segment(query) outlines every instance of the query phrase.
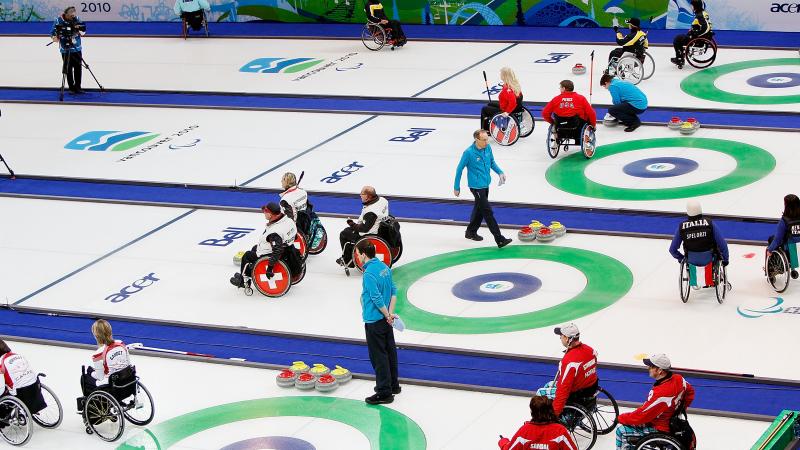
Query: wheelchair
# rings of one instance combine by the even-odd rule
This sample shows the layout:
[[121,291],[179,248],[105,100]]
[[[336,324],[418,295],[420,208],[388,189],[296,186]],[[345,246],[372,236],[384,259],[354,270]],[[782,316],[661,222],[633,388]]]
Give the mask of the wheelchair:
[[[726,268],[718,256],[714,255],[711,262],[703,266],[695,266],[689,263],[686,257],[680,262],[679,289],[682,302],[687,304],[692,287],[697,290],[701,287],[705,288],[714,288],[718,303],[722,304],[726,298],[727,292],[731,290],[732,286],[728,280]],[[698,283],[702,280],[698,280],[694,272],[698,269],[702,269],[704,281],[702,287]]]
[[298,234],[302,234],[308,247],[307,252],[312,255],[316,255],[322,253],[328,245],[327,233],[319,218],[311,209],[310,203],[306,210],[298,212],[297,224],[298,228]]
[[[37,412],[33,413],[21,396],[17,397],[9,395],[0,396],[0,434],[9,445],[20,446],[26,444],[31,438],[33,431],[32,422],[44,428],[52,429],[58,427],[63,419],[63,408],[55,393],[47,386],[38,381],[29,387],[37,390],[36,395],[41,394],[41,400],[36,400],[42,403],[38,405]],[[46,377],[41,372],[39,378]]]
[[798,279],[798,264],[797,243],[790,242],[776,249],[767,259],[765,256],[765,275],[772,288],[778,293],[786,292],[791,279]]
[[293,275],[288,264],[282,259],[277,261],[273,268],[273,275],[270,279],[266,274],[269,263],[269,256],[267,255],[258,259],[254,265],[251,277],[245,276],[245,294],[249,296],[253,295],[253,287],[264,296],[273,298],[280,297],[286,294],[292,286],[297,284],[305,277],[306,271],[305,261],[301,261],[299,273]]
[[350,277],[350,269],[355,268],[361,273],[365,272],[363,266],[356,256],[356,248],[359,243],[365,240],[371,241],[375,247],[376,251],[376,258],[381,259],[389,268],[402,257],[403,247],[401,236],[399,230],[400,226],[396,219],[391,215],[381,223],[377,234],[369,234],[361,236],[352,247],[346,246],[344,250],[351,252],[351,257],[350,264],[344,267],[346,275]]
[[[182,26],[182,36],[185,41],[189,35],[189,25],[185,17],[181,16]],[[208,23],[206,14],[205,10],[200,10],[202,17],[202,26],[204,30],[205,36],[207,37],[209,36]]]
[[[692,66],[699,69],[706,68],[712,65],[716,59],[717,51],[717,45],[713,38],[713,32],[706,36],[700,36],[690,39],[684,49],[684,60],[680,62],[687,62]],[[685,64],[678,64],[678,68],[682,69]]]
[[643,80],[651,78],[655,70],[655,62],[651,55],[646,50],[640,59],[634,53],[628,52],[623,53],[619,58],[615,57],[610,59],[606,72],[610,75],[632,82],[634,84],[638,84]]
[[629,443],[634,444],[636,450],[695,450],[696,444],[695,434],[688,422],[685,411],[681,410],[675,413],[670,421],[670,426],[671,430],[669,433],[661,432],[652,433],[630,440]]
[[493,117],[489,123],[489,133],[499,145],[508,146],[513,145],[518,139],[527,137],[534,131],[535,123],[533,116],[527,108],[523,106],[520,112],[510,114],[508,117],[498,114]]
[[376,22],[369,22],[362,28],[361,39],[364,46],[371,51],[380,51],[387,43],[392,51],[396,48],[402,46],[402,44],[398,45],[398,42],[392,37],[392,29],[386,25]]
[[123,434],[126,420],[131,423],[138,426],[146,426],[151,422],[154,416],[154,403],[150,393],[136,375],[135,367],[131,366],[110,376],[108,385],[99,387],[86,396],[84,401],[83,418],[86,434],[96,434],[102,441],[113,442],[119,439]]
[[618,423],[619,409],[617,402],[608,391],[598,388],[594,395],[584,398],[570,398],[564,408],[560,417],[560,421],[567,429],[580,450],[588,450],[592,448],[596,441],[598,435],[604,435],[613,431]]
[[596,143],[596,137],[594,127],[586,123],[582,123],[582,120],[576,116],[565,118],[554,116],[554,122],[549,126],[547,136],[547,144],[548,152],[551,158],[555,159],[562,148],[564,152],[569,150],[570,145],[580,146],[585,158],[590,159],[594,156]]

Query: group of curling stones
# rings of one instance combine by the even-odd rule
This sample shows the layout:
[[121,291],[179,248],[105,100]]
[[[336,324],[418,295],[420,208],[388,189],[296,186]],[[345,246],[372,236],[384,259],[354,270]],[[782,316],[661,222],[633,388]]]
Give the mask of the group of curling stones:
[[530,242],[536,240],[543,242],[551,242],[557,238],[565,235],[567,230],[565,226],[559,222],[553,220],[548,227],[536,220],[533,220],[529,225],[519,230],[518,235],[518,239],[523,242]]
[[331,370],[323,364],[314,364],[312,368],[302,361],[295,361],[290,367],[280,372],[276,377],[277,384],[281,387],[295,387],[301,390],[310,390],[315,389],[321,392],[330,392],[336,389],[340,384],[344,384],[352,379],[352,374],[349,370],[337,365]]
[[[679,131],[683,135],[693,135],[700,127],[700,123],[696,118],[690,117],[684,121],[679,117],[673,116],[667,124],[668,128]],[[618,120],[608,113],[604,117],[603,122],[604,126],[613,127],[619,124]]]

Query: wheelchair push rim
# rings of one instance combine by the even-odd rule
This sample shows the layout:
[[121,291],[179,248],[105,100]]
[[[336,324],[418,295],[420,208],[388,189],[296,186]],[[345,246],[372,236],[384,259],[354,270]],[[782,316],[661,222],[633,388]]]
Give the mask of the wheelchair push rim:
[[86,398],[84,410],[84,421],[87,427],[87,432],[96,434],[102,440],[108,442],[113,442],[119,439],[124,432],[125,422],[121,405],[110,394],[102,390],[95,390]]
[[791,279],[791,270],[785,254],[782,250],[779,249],[771,253],[766,263],[767,280],[774,290],[778,293],[782,293],[787,289]]
[[520,126],[518,120],[513,115],[505,116],[501,114],[496,114],[491,120],[489,124],[489,132],[490,134],[497,144],[504,146],[510,146],[516,143],[520,136]]
[[269,262],[268,256],[263,256],[254,264],[252,275],[252,282],[258,292],[268,297],[279,297],[285,295],[289,290],[291,286],[290,273],[287,265],[282,261],[277,261],[273,268],[273,278],[268,278],[266,274]]
[[582,127],[581,133],[581,149],[586,159],[590,159],[594,156],[596,147],[596,136],[593,129],[590,125],[587,124]]
[[[702,69],[710,66],[714,63],[718,49],[715,42],[705,37],[696,37],[688,42],[685,51],[685,58],[688,63],[694,67]],[[697,55],[701,54],[696,50],[699,46],[703,46],[704,49],[702,53],[703,56],[709,55],[705,58]]]
[[523,106],[522,111],[519,115],[522,120],[518,119],[519,124],[520,128],[520,137],[525,138],[531,135],[535,128],[535,120],[530,112],[527,108]]
[[59,400],[51,388],[50,388],[44,384],[40,384],[43,396],[45,401],[46,407],[32,416],[33,420],[42,427],[52,429],[58,427],[61,423],[63,419],[63,409]]
[[688,301],[691,290],[690,281],[688,262],[684,259],[680,264],[679,283],[679,290],[681,299],[683,303],[687,303]]
[[644,58],[645,60],[643,64],[643,80],[647,80],[653,76],[655,71],[655,62],[652,56],[648,52],[644,52]]
[[131,397],[129,403],[123,405],[123,413],[126,419],[136,426],[146,426],[153,420],[155,410],[152,396],[145,386],[141,382],[137,380],[135,394]]
[[327,237],[327,233],[325,229],[322,225],[318,225],[316,229],[313,230],[313,234],[315,235],[315,239],[311,240],[317,244],[309,246],[308,253],[312,255],[316,255],[322,253],[326,249],[328,240]]
[[364,46],[371,51],[379,51],[385,46],[387,39],[385,31],[382,27],[376,24],[366,24],[362,30],[361,39]]
[[565,426],[580,450],[588,450],[592,448],[596,441],[597,437],[597,428],[591,414],[584,408],[580,406],[572,404],[568,404],[564,408],[559,419],[561,423]]
[[600,388],[597,393],[595,410],[592,413],[593,419],[597,428],[597,433],[603,435],[610,433],[615,429],[618,423],[619,409],[617,402],[609,392],[604,389]]
[[297,231],[293,244],[300,254],[302,260],[305,261],[308,256],[308,240],[305,235],[301,231]]
[[554,131],[554,125],[550,124],[547,135],[547,141],[548,153],[551,158],[554,159],[557,157],[559,150],[559,144],[555,135]]
[[356,256],[356,247],[361,240],[367,239],[371,241],[375,247],[376,253],[376,257],[386,264],[390,268],[393,262],[390,248],[387,242],[378,236],[364,236],[353,246],[352,253],[352,260],[356,268],[362,273],[364,272],[363,264],[358,259]]
[[306,274],[306,264],[302,264],[301,270],[299,274],[291,276],[291,284],[294,285],[298,284],[299,282],[303,280]]
[[652,435],[646,436],[641,439],[635,448],[637,450],[684,450],[678,441],[672,437],[662,433],[653,433]]
[[0,433],[5,441],[11,445],[16,446],[25,445],[30,439],[33,433],[33,429],[30,412],[23,402],[12,396],[7,395],[0,398],[0,406],[3,409],[9,409],[9,413],[7,419],[8,425],[0,428]]
[[644,74],[643,64],[634,56],[626,56],[619,59],[617,63],[616,72],[618,78],[628,81],[636,85],[642,81]]
[[722,304],[724,302],[727,292],[728,288],[728,284],[726,268],[721,262],[718,265],[715,275],[715,290],[716,296],[718,303]]

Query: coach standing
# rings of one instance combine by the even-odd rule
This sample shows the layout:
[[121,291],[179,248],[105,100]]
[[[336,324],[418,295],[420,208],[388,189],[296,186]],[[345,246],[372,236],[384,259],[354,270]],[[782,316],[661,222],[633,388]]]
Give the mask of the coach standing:
[[482,221],[485,221],[499,248],[508,245],[512,240],[504,237],[501,233],[488,200],[489,186],[491,182],[490,169],[499,175],[501,186],[506,180],[506,176],[496,163],[493,157],[491,147],[488,142],[489,138],[487,131],[483,130],[477,130],[472,134],[475,140],[473,144],[463,152],[461,159],[457,167],[454,186],[454,193],[457,198],[460,194],[462,170],[467,167],[468,186],[474,197],[475,201],[470,220],[465,234],[465,238],[477,241],[484,239],[477,233]]
[[371,241],[364,239],[356,246],[355,253],[364,268],[361,299],[362,313],[370,361],[376,374],[376,381],[375,394],[365,399],[368,404],[384,404],[393,402],[395,394],[399,394],[401,390],[398,379],[398,370],[397,351],[393,333],[393,327],[394,317],[393,312],[396,299],[396,288],[392,280],[391,270],[380,258],[375,258],[376,250]]

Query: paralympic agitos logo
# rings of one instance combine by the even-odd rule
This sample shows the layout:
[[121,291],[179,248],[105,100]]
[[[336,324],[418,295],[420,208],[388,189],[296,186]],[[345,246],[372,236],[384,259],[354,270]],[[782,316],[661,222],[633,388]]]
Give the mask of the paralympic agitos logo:
[[784,302],[783,298],[779,297],[770,297],[775,301],[769,306],[764,308],[739,306],[737,309],[738,314],[746,318],[754,319],[768,315],[785,313],[786,314],[791,314],[800,315],[800,307],[796,306],[782,306]]

